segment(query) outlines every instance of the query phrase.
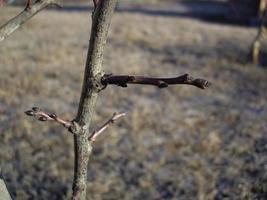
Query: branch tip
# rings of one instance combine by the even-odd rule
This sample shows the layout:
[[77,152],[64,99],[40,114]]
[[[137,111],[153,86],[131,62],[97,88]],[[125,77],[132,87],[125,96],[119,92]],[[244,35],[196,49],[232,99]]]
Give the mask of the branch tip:
[[42,116],[38,118],[38,120],[43,122],[48,121],[48,118],[43,116]]
[[36,112],[42,110],[38,107],[32,107],[32,110]]
[[29,116],[34,116],[34,111],[32,110],[27,110],[29,111],[25,111],[24,113]]
[[65,120],[62,119],[55,114],[54,113],[50,113],[43,111],[38,107],[32,107],[32,109],[24,112],[26,115],[34,117],[38,119],[38,120],[43,122],[48,121],[54,121],[62,125],[69,130],[71,130],[71,128],[73,125],[73,123],[69,121]]

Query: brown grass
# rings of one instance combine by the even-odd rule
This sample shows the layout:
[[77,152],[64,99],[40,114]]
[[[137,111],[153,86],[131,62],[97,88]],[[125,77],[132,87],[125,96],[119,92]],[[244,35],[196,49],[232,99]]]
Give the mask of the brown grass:
[[[111,116],[114,111],[124,111],[128,113],[127,117],[103,135],[95,144],[88,171],[88,193],[94,199],[197,199],[201,200],[216,199],[264,199],[267,178],[264,166],[266,159],[267,126],[266,102],[267,92],[266,69],[246,64],[246,53],[257,30],[252,29],[212,24],[187,18],[156,16],[123,12],[115,14],[107,46],[104,65],[106,72],[125,74],[160,76],[173,76],[187,72],[195,76],[204,77],[214,83],[206,92],[189,86],[170,87],[162,90],[152,87],[130,86],[126,89],[109,86],[100,96],[94,122],[94,128]],[[1,44],[0,53],[0,164],[12,195],[17,199],[64,199],[70,197],[73,172],[73,151],[72,136],[55,124],[40,123],[24,115],[22,112],[35,105],[51,110],[68,119],[72,119],[76,113],[89,37],[90,13],[83,12],[43,11]],[[1,22],[18,11],[18,8],[9,8],[0,12]]]

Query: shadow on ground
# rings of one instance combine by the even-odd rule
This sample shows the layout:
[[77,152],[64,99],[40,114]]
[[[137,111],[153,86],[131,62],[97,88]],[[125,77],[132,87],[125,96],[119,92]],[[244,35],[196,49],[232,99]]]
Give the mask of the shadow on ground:
[[[240,17],[240,13],[237,13],[236,9],[227,2],[211,1],[200,1],[202,2],[194,1],[184,1],[178,2],[172,4],[168,3],[166,5],[160,4],[156,6],[148,5],[139,6],[126,4],[121,2],[117,7],[116,11],[120,13],[131,13],[144,15],[166,17],[174,17],[191,18],[201,20],[212,23],[216,23],[232,25],[240,25],[244,26],[251,25],[249,19],[244,15]],[[77,4],[73,5],[67,5],[62,8],[50,8],[55,9],[59,11],[78,12],[87,12],[93,10],[93,6],[86,5],[82,4]]]

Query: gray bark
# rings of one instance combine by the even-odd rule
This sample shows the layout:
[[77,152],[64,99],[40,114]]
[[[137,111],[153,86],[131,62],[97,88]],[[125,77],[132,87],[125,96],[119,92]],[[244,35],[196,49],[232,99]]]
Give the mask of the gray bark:
[[102,0],[97,7],[92,16],[92,24],[90,40],[87,57],[84,76],[83,86],[81,94],[78,112],[74,122],[75,125],[72,131],[74,134],[75,158],[74,180],[73,185],[73,199],[86,199],[86,192],[87,170],[89,158],[92,150],[92,143],[88,140],[89,134],[89,130],[91,121],[95,107],[97,99],[98,94],[102,88],[101,78],[104,74],[102,69],[103,53],[107,38],[108,31],[111,20],[115,7],[117,0]]

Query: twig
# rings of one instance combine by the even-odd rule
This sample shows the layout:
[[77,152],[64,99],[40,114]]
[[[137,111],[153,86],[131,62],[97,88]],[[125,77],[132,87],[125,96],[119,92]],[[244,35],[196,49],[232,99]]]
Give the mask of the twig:
[[31,9],[32,5],[32,0],[27,0],[26,7],[26,9]]
[[92,133],[91,134],[88,138],[88,140],[94,142],[98,136],[108,128],[111,124],[115,123],[115,119],[116,120],[120,118],[125,116],[127,114],[123,112],[119,112],[121,113],[114,113],[112,117],[107,121],[99,128]]
[[35,117],[40,121],[53,121],[62,125],[66,128],[70,130],[70,129],[73,125],[72,122],[64,120],[59,117],[55,114],[48,113],[44,111],[37,107],[33,107],[31,110],[25,111],[25,113],[26,115]]
[[202,89],[204,89],[210,86],[212,84],[211,83],[204,79],[200,79],[198,78],[196,79],[191,76],[187,75],[189,74],[184,74],[184,75],[172,78],[156,78],[141,76],[118,75],[107,74],[102,77],[102,84],[105,86],[109,85],[107,84],[112,84],[117,85],[123,87],[127,87],[127,84],[136,84],[153,85],[162,88],[168,87],[170,85],[183,84],[192,85]]
[[23,24],[40,11],[45,8],[49,5],[53,4],[57,5],[59,4],[59,0],[38,0],[32,5],[28,6],[19,14],[0,27],[0,42],[4,40],[6,38],[11,34]]

